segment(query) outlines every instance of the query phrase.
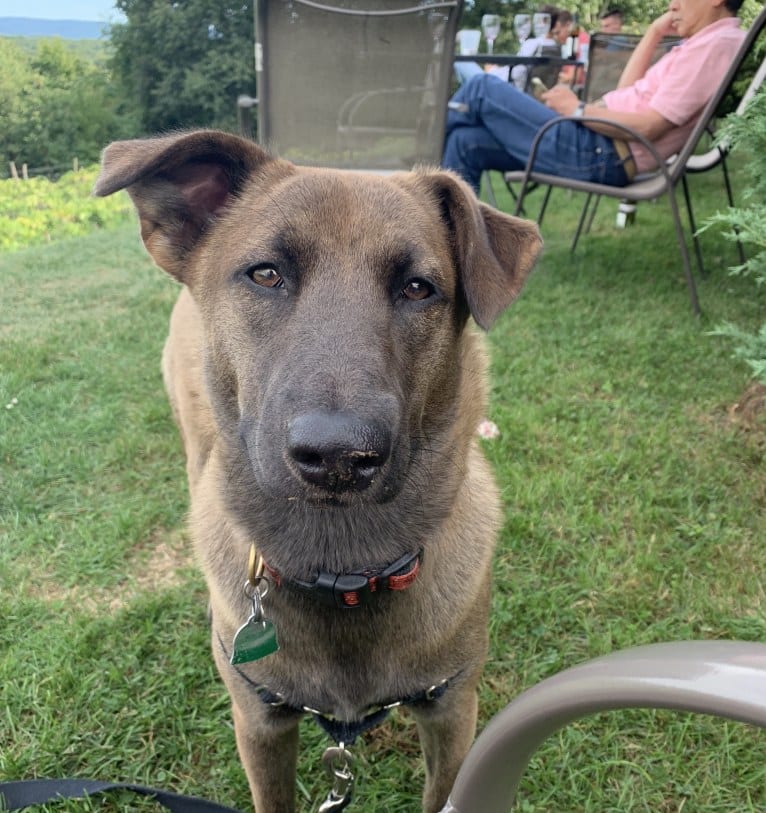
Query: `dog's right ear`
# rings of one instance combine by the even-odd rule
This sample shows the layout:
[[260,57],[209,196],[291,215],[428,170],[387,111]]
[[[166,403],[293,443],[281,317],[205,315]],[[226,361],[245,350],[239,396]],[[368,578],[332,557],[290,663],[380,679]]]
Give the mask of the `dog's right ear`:
[[253,172],[267,164],[290,166],[287,162],[277,161],[252,142],[223,132],[204,130],[153,138],[114,142],[103,151],[101,171],[94,188],[94,195],[105,196],[126,188],[138,211],[143,242],[156,263],[179,281],[186,281],[187,258],[216,216],[227,204]]
[[461,286],[469,311],[479,326],[487,330],[509,304],[516,299],[535,263],[542,246],[539,229],[535,223],[503,213],[478,201],[470,187],[450,171],[422,169],[413,173],[408,182],[426,188],[438,207],[447,229],[456,266],[459,272]]

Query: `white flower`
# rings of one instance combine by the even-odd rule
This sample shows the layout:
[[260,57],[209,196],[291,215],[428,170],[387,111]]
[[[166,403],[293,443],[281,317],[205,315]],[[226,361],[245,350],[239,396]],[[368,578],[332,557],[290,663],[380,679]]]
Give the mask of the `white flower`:
[[481,437],[487,439],[495,439],[499,437],[500,431],[497,425],[493,422],[487,419],[480,422],[477,428],[477,434]]

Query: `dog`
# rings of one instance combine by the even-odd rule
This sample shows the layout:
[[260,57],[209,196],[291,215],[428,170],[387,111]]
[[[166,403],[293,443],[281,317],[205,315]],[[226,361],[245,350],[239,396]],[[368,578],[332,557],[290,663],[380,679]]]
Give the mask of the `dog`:
[[94,193],[102,197],[126,188],[137,209],[143,242],[155,262],[183,286],[172,314],[161,369],[185,450],[190,494],[190,531],[210,592],[213,658],[231,697],[237,744],[257,813],[294,812],[299,719],[313,713],[343,749],[394,705],[407,705],[415,717],[426,767],[423,810],[440,811],[476,732],[477,686],[487,653],[491,562],[500,520],[499,495],[474,433],[485,413],[487,360],[480,328],[487,329],[520,292],[542,246],[537,226],[481,204],[467,185],[448,171],[424,168],[387,176],[296,166],[233,134],[204,130],[113,143],[106,148]]

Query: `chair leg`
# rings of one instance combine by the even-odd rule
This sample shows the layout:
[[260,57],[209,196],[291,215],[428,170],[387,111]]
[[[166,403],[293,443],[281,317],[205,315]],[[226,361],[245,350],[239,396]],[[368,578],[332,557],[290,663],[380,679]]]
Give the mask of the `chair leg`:
[[512,184],[503,177],[504,182],[509,193],[513,201],[517,201],[518,196],[513,188]]
[[539,226],[542,226],[543,220],[552,191],[552,186],[548,186],[546,190],[539,214],[537,222]]
[[586,234],[590,233],[591,228],[601,199],[601,195],[598,195],[591,209],[587,224],[585,230]]
[[694,247],[698,267],[701,277],[706,275],[703,261],[701,248],[696,226],[686,173],[682,174],[682,184]]
[[[731,184],[725,156],[722,159],[722,169],[729,206],[734,209],[734,202]],[[734,229],[737,236],[737,241],[738,254],[741,265],[746,262],[746,258],[743,245],[739,235],[739,229],[735,225]]]
[[668,197],[673,217],[678,241],[684,267],[684,272],[693,312],[696,316],[700,316],[701,314],[696,284],[692,273],[690,257],[680,216],[680,213],[675,195],[675,188],[668,189]]
[[[508,188],[517,203],[514,212],[515,216],[525,217],[527,216],[523,205],[526,195],[537,188],[539,184],[533,182],[526,185],[521,184],[517,195],[510,190],[510,184],[506,181]],[[552,191],[552,187],[548,186],[546,190],[539,215],[536,222],[541,226],[550,195]]]
[[523,205],[524,199],[526,194],[526,190],[523,183],[520,186],[518,194],[515,193],[511,188],[510,184],[506,180],[506,184],[516,204],[514,211],[515,216],[526,217]]
[[483,172],[483,185],[488,203],[494,208],[498,208],[497,202],[492,183],[492,178],[490,170]]
[[[590,207],[591,202],[594,194],[590,192],[587,195],[585,202],[581,211],[577,227],[570,250],[572,254],[575,252],[580,235]],[[598,201],[597,197],[596,206]]]

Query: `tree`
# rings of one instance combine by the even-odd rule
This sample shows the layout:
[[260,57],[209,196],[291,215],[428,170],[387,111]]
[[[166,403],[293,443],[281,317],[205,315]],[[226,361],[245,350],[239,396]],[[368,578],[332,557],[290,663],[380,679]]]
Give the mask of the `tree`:
[[85,60],[67,48],[62,40],[50,38],[35,42],[32,48],[23,48],[10,38],[0,38],[0,108],[3,112],[0,122],[0,143],[2,147],[2,177],[7,175],[9,162],[26,163],[32,168],[69,166],[75,156],[82,162],[95,161],[104,145],[110,140],[132,134],[134,130],[129,122],[119,116],[108,71],[93,61]]
[[251,2],[214,2],[207,0],[117,0],[116,7],[125,14],[127,22],[111,26],[111,36],[114,52],[110,65],[123,90],[126,105],[136,113],[145,132],[153,132],[182,127],[209,126],[232,129],[236,126],[236,99],[240,93],[255,93],[253,8]]

